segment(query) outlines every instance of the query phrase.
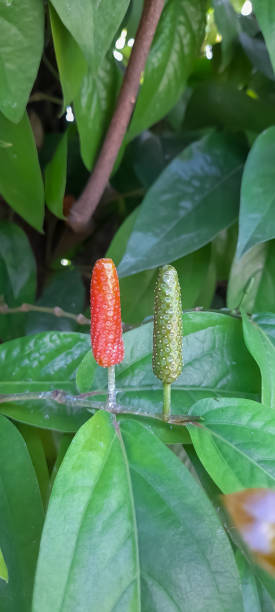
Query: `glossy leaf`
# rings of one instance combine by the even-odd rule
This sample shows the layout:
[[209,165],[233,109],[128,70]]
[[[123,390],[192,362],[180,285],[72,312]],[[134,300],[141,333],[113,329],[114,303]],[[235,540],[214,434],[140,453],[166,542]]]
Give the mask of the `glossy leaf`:
[[227,292],[227,304],[230,309],[239,308],[247,312],[262,312],[275,310],[275,289],[274,285],[275,263],[275,240],[266,243],[262,243],[253,247],[239,259],[234,259],[231,270],[230,275]]
[[44,216],[44,199],[42,179],[33,135],[27,114],[26,113],[17,125],[13,124],[0,113],[0,164],[1,168],[0,185],[0,193],[12,208],[26,221],[38,231],[42,231],[43,220]]
[[[183,314],[183,355],[184,365],[183,372],[173,386],[172,401],[172,414],[185,414],[190,406],[199,398],[208,396],[253,394],[258,392],[260,388],[259,373],[255,364],[250,357],[244,345],[240,320],[222,314],[201,312]],[[123,405],[127,405],[129,409],[157,413],[162,412],[162,385],[152,373],[152,322],[124,334],[125,356],[123,363],[116,368],[116,376],[118,392],[118,402]],[[96,366],[90,351],[89,351],[78,368],[77,375],[77,385],[80,392],[86,392],[92,389],[104,389],[107,385],[107,375],[105,370]]]
[[262,402],[269,411],[275,409],[275,381],[274,377],[275,361],[275,347],[266,335],[255,322],[249,320],[247,316],[243,313],[243,331],[246,344],[251,354],[260,368],[262,381]]
[[113,112],[119,87],[121,80],[121,76],[113,59],[106,58],[96,74],[91,70],[87,71],[82,81],[80,89],[78,94],[74,101],[74,109],[80,140],[81,155],[84,163],[89,171],[91,170],[100,145],[107,128]]
[[41,399],[9,402],[0,404],[0,412],[18,421],[43,428],[48,428],[66,432],[75,431],[89,416],[87,410],[75,405],[64,405],[43,398],[43,391],[51,391],[55,389],[62,389],[70,393],[76,393],[75,380],[75,371],[90,346],[90,339],[88,335],[77,333],[47,332],[4,343],[0,348],[0,393],[6,393],[10,394],[28,392],[42,394]]
[[[45,287],[41,297],[37,300],[36,305],[43,307],[48,307],[53,308],[57,306],[68,312],[76,315],[82,312],[85,298],[85,291],[81,275],[77,269],[69,269],[57,270],[50,278],[48,283]],[[27,319],[26,334],[32,334],[48,330],[73,331],[77,329],[77,322],[72,319],[42,312],[30,312]],[[88,329],[83,326],[83,331]]]
[[116,608],[122,610],[140,611],[140,572],[136,520],[132,488],[124,445],[113,424],[111,415],[100,412],[82,427],[71,444],[55,480],[42,538],[36,578],[33,605],[33,612],[44,612],[52,610],[68,612],[77,609],[111,610]]
[[41,438],[37,429],[23,424],[18,424],[17,427],[25,441],[36,475],[40,490],[42,500],[45,508],[48,500],[49,488],[49,471],[45,454]]
[[81,4],[77,4],[72,0],[52,0],[52,3],[62,22],[72,35],[82,51],[94,73],[97,71],[119,27],[128,7],[129,0],[122,0],[111,7],[108,0],[104,0],[97,4],[90,0],[83,0]]
[[235,398],[208,398],[197,402],[190,409],[189,414],[203,417],[203,421],[200,426],[188,425],[188,429],[196,451],[203,465],[219,488],[225,493],[230,493],[252,487],[275,487],[275,459],[273,450],[275,439],[275,417],[265,406],[247,399]]
[[8,582],[8,571],[2,552],[0,548],[0,579],[6,581],[4,582]]
[[139,212],[123,258],[118,269],[120,276],[125,276],[173,261],[201,247],[215,237],[221,229],[228,227],[235,221],[238,211],[240,180],[243,159],[243,153],[235,142],[221,134],[213,133],[189,146],[176,158],[170,163],[147,193]]
[[195,4],[190,0],[168,0],[161,16],[155,37],[146,63],[143,82],[141,86],[135,109],[127,137],[129,141],[145,129],[160,120],[177,102],[184,88],[187,79],[194,65],[194,59],[199,51],[204,36],[205,20],[205,0],[199,0]]
[[[185,612],[194,611],[219,611],[243,610],[241,598],[240,586],[231,549],[214,510],[203,490],[180,460],[151,433],[147,432],[141,424],[127,421],[120,426],[125,444],[133,490],[136,512],[141,571],[141,609],[152,612],[181,610]],[[200,586],[198,591],[198,574]]]
[[275,127],[271,127],[263,133],[258,136],[250,152],[245,166],[242,180],[238,243],[237,248],[237,257],[239,257],[254,245],[268,240],[275,237],[275,218],[274,214],[275,196],[275,187],[274,170],[272,162],[273,155],[275,154]]
[[[36,264],[33,253],[25,232],[16,224],[6,221],[0,221],[0,295],[2,300],[12,308],[20,305],[25,302],[33,302],[35,298],[36,286]],[[25,319],[26,315],[22,314],[12,314],[10,315],[0,314],[0,339],[5,340],[24,334]]]
[[260,327],[269,338],[273,345],[275,345],[275,314],[273,313],[268,312],[264,313],[261,313],[252,315],[251,319]]
[[[146,270],[146,271],[127,277],[120,279],[120,290],[121,298],[122,320],[126,323],[131,324],[140,323],[147,317],[153,314],[153,304],[154,290],[157,272],[156,270]],[[204,286],[208,281],[206,277],[210,259],[211,249],[209,244],[197,251],[175,261],[172,264],[177,270],[182,293],[182,304],[184,309],[191,308],[196,305],[200,305],[206,307],[210,306],[212,295],[209,301],[206,299],[200,299]],[[139,206],[127,217],[116,233],[106,253],[106,257],[111,257],[118,266],[125,251],[128,239],[134,226],[135,220],[139,211]]]
[[35,566],[38,553],[40,536],[44,517],[41,497],[34,469],[23,439],[13,424],[1,416],[0,421],[0,511],[1,535],[1,549],[8,575],[8,581],[0,580],[0,607],[3,612],[29,612],[31,603]]
[[[229,611],[233,600],[235,610],[242,611],[240,585],[230,546],[213,509],[202,490],[179,460],[152,434],[140,424],[126,421],[120,426],[114,424],[111,415],[101,412],[81,428],[71,445],[55,481],[43,534],[36,578],[33,611],[45,612],[52,609],[68,612],[76,607],[106,610],[114,609],[138,611],[147,609],[154,612],[163,608],[172,612],[175,608],[201,610],[202,600],[198,596],[195,586],[197,582],[193,567],[199,568],[202,591],[207,592],[207,601],[204,597],[204,611]],[[157,542],[166,543],[158,548],[159,555],[155,556]],[[215,540],[215,547],[209,544]],[[63,552],[66,548],[65,563]]]
[[0,109],[9,120],[16,122],[21,120],[38,70],[44,42],[44,8],[42,2],[35,0],[15,0],[0,3],[1,34],[0,47],[1,64],[0,69]]
[[230,62],[234,53],[234,49],[238,35],[239,25],[237,16],[229,0],[214,0],[213,4],[215,15],[215,21],[222,38],[222,68],[224,69]]
[[50,19],[56,58],[63,94],[63,110],[73,101],[79,90],[82,80],[87,69],[87,64],[82,52],[79,47],[74,38],[63,24],[53,6],[49,4]]
[[262,30],[263,35],[268,49],[273,68],[275,71],[275,49],[274,30],[275,12],[275,8],[274,4],[272,0],[266,0],[263,2],[260,0],[253,0],[253,8],[258,22]]
[[264,40],[253,38],[244,32],[240,32],[240,41],[243,47],[243,48],[251,62],[255,67],[257,69],[270,79],[274,80],[274,73]]
[[66,184],[67,168],[68,131],[62,136],[52,159],[47,165],[45,169],[45,198],[47,206],[52,213],[57,217],[64,220],[63,207],[63,201],[65,193]]
[[242,554],[237,550],[236,556],[236,560],[238,568],[240,573],[243,596],[244,612],[262,612],[261,602],[259,588],[255,575],[252,573],[251,568]]

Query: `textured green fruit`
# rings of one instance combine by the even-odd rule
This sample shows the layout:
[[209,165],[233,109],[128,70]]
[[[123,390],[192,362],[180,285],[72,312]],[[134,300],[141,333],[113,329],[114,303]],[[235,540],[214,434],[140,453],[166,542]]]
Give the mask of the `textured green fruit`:
[[182,316],[181,295],[177,272],[173,266],[167,265],[160,268],[155,288],[154,301],[154,323],[153,346],[153,373],[164,383],[173,383],[181,373],[183,365],[182,354]]

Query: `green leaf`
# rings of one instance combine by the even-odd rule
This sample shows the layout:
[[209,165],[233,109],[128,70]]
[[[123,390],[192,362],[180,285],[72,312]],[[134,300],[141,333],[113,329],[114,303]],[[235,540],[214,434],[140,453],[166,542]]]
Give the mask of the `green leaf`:
[[195,3],[191,0],[167,0],[161,16],[154,40],[147,60],[144,75],[144,79],[141,85],[134,114],[128,132],[127,139],[130,140],[145,129],[158,121],[175,105],[184,89],[186,81],[193,68],[194,60],[198,54],[203,40],[205,25],[205,10],[206,4],[204,0],[199,0]]
[[233,132],[247,130],[258,133],[275,123],[275,116],[274,105],[265,100],[259,99],[253,99],[230,82],[219,82],[207,80],[196,87],[189,101],[186,111],[183,125],[183,129],[188,130],[192,130],[204,128],[210,126],[216,126],[223,129],[227,128],[233,131]]
[[63,201],[65,193],[66,184],[67,168],[68,137],[67,130],[61,138],[53,157],[47,165],[45,169],[45,197],[46,203],[50,211],[57,217],[64,220],[63,207]]
[[8,582],[8,571],[2,552],[0,548],[0,579],[5,580],[3,581]]
[[41,496],[44,506],[46,507],[48,499],[50,481],[49,480],[49,471],[43,445],[39,433],[38,429],[22,424],[18,424],[17,426],[26,443],[39,485]]
[[200,248],[214,238],[220,231],[233,223],[238,213],[240,179],[243,161],[243,153],[234,141],[222,134],[213,133],[189,146],[169,164],[147,193],[139,212],[123,258],[118,268],[120,276],[125,276],[160,265],[171,262]]
[[251,566],[247,562],[243,555],[238,550],[236,553],[236,560],[238,568],[240,573],[243,596],[244,612],[262,612],[262,608],[261,604],[260,595],[256,578],[253,573]]
[[101,411],[82,427],[71,444],[56,478],[53,488],[42,538],[34,590],[33,611],[45,612],[49,610],[70,611],[84,609],[108,611],[112,609],[140,611],[140,587],[137,531],[132,489],[127,459],[123,443],[117,434],[110,415]]
[[63,405],[43,398],[43,392],[61,388],[69,393],[76,393],[75,378],[75,371],[90,346],[90,339],[88,335],[77,333],[47,332],[8,342],[0,346],[0,392],[9,394],[29,392],[42,394],[40,400],[29,400],[0,403],[0,412],[18,421],[34,426],[68,432],[75,431],[88,418],[89,414],[87,410],[76,405]]
[[[42,2],[35,0],[14,0],[0,3],[1,36],[0,45],[1,62],[0,67],[0,109],[9,120],[16,122],[21,121],[38,69],[44,44],[44,8]],[[3,131],[1,126],[0,133]]]
[[84,77],[78,94],[74,101],[74,106],[75,114],[80,140],[81,155],[84,163],[89,171],[91,170],[100,145],[103,137],[109,124],[114,108],[118,91],[121,81],[121,75],[117,68],[113,58],[106,58],[95,75],[93,70],[88,70]]
[[196,451],[203,465],[219,488],[226,494],[246,488],[261,487],[275,487],[275,459],[274,455],[275,431],[275,418],[265,406],[247,399],[233,398],[212,398],[201,399],[190,408],[189,414],[203,417],[203,422],[199,427],[192,425],[187,426]]
[[1,537],[1,550],[8,573],[8,583],[0,579],[0,607],[3,612],[30,612],[34,574],[39,547],[39,543],[43,520],[43,510],[41,497],[33,466],[23,439],[13,424],[3,417],[0,417],[0,511]]
[[96,3],[92,0],[83,0],[80,5],[72,0],[53,0],[51,2],[64,25],[72,35],[82,51],[94,73],[96,73],[112,42],[112,40],[118,29],[129,5],[129,0],[121,0],[114,5],[110,6],[109,0],[103,0],[99,3]]
[[[81,428],[72,443],[61,466],[54,485],[42,538],[35,585],[33,611],[46,612],[51,609],[69,612],[78,609],[135,611],[148,610],[155,612],[160,609],[171,610],[180,609],[187,612],[191,606],[194,612],[202,610],[196,587],[197,582],[193,567],[199,571],[202,592],[207,592],[207,603],[204,599],[204,611],[229,611],[233,601],[234,609],[242,611],[240,586],[232,551],[213,509],[202,490],[179,460],[156,437],[140,424],[126,421],[119,427],[108,413],[100,412]],[[155,555],[157,542],[162,543]]]
[[[190,406],[198,399],[209,396],[254,394],[260,391],[259,371],[244,345],[240,320],[223,314],[200,312],[193,312],[183,314],[183,356],[184,366],[182,374],[173,385],[172,402],[172,414],[186,414]],[[152,373],[152,322],[124,334],[125,354],[124,361],[116,367],[116,377],[118,392],[118,402],[133,410],[150,412],[154,414],[162,412],[162,384]],[[96,365],[90,350],[77,370],[77,385],[80,392],[107,388],[107,375],[105,370]]]
[[17,125],[14,124],[0,114],[0,164],[1,168],[0,185],[0,192],[4,198],[12,208],[32,226],[39,231],[42,231],[44,215],[44,196],[42,179],[33,135],[27,114],[26,113]]
[[[195,481],[188,470],[177,457],[139,423],[126,421],[120,426],[126,449],[132,483],[137,522],[141,572],[141,593],[142,609],[152,612],[181,610],[183,612],[195,611],[216,612],[237,610],[243,611],[239,581],[231,549],[214,509],[200,485]],[[198,574],[200,586],[198,591]]]
[[253,0],[253,10],[255,13],[258,22],[261,28],[267,47],[274,70],[275,70],[275,47],[274,32],[275,12],[275,8],[273,0],[266,0],[263,3],[262,0]]
[[230,62],[234,53],[236,42],[238,38],[239,29],[238,18],[229,0],[213,0],[213,3],[215,15],[215,21],[222,38],[222,69],[224,69]]
[[[157,274],[157,270],[146,270],[146,271],[127,277],[120,279],[120,290],[122,319],[125,323],[132,324],[140,323],[147,317],[153,314],[154,291]],[[200,299],[201,293],[205,284],[210,258],[211,251],[210,244],[182,258],[177,260],[172,264],[177,270],[182,293],[182,301],[183,309],[191,308],[196,305],[201,305],[207,307],[211,304],[206,300]],[[140,207],[137,207],[125,220],[116,233],[106,253],[106,257],[112,257],[117,267],[121,260],[126,248],[127,242],[134,226]]]
[[231,268],[236,246],[237,236],[237,223],[229,228],[220,232],[214,240],[211,245],[212,249],[212,257],[214,261],[216,270],[217,280],[220,281],[228,280]]
[[82,80],[87,69],[87,64],[82,52],[75,40],[63,24],[53,6],[49,3],[50,20],[56,57],[63,94],[63,111],[65,110],[66,106],[70,104],[78,93]]
[[243,313],[243,330],[245,342],[251,354],[257,363],[260,369],[262,382],[262,393],[261,400],[267,409],[275,409],[275,381],[274,377],[275,361],[275,347],[266,335],[255,322],[249,320],[247,316]]
[[[53,308],[57,306],[68,312],[76,315],[82,312],[85,298],[85,290],[80,272],[76,269],[71,268],[56,271],[50,278],[48,283],[45,288],[42,295],[36,303],[37,306]],[[48,330],[71,331],[75,331],[78,325],[76,321],[72,319],[42,312],[29,312],[26,327],[26,334],[32,334]]]
[[266,243],[262,243],[253,247],[239,259],[234,259],[231,270],[227,292],[227,304],[229,309],[240,308],[247,312],[262,312],[275,310],[275,289],[274,285],[275,265],[275,240]]
[[[18,225],[7,221],[0,221],[0,295],[3,301],[10,307],[15,307],[20,305],[25,302],[33,302],[35,298],[36,286],[36,264],[33,253],[25,233]],[[15,314],[7,315],[0,313],[0,339],[5,340],[24,333],[25,319],[26,315],[22,314]]]
[[237,257],[239,257],[256,244],[263,242],[275,237],[275,217],[274,213],[275,197],[275,186],[274,171],[272,160],[275,153],[275,127],[271,127],[257,137],[248,156],[245,166],[242,180],[241,193],[241,200],[239,224],[239,233],[237,249]]
[[269,338],[271,342],[275,345],[275,314],[273,313],[265,312],[267,313],[261,313],[252,315],[252,319],[265,333]]
[[249,36],[246,32],[240,32],[240,41],[247,56],[255,68],[261,72],[270,79],[274,81],[274,73],[264,40],[263,40]]

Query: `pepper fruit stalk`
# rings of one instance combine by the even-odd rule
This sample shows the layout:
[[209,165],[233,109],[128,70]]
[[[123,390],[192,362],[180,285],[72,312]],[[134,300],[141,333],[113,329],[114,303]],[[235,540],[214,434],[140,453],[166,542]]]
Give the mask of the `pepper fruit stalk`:
[[115,378],[115,365],[120,364],[124,357],[124,346],[122,336],[122,329],[119,282],[116,268],[112,259],[102,258],[95,263],[92,274],[90,290],[91,324],[91,341],[93,354],[96,361],[100,366],[108,368],[108,401],[109,405],[114,405],[116,401]]
[[175,381],[181,373],[183,368],[182,349],[182,315],[181,292],[177,272],[175,268],[169,264],[159,269],[154,294],[154,321],[153,344],[153,355],[152,364],[154,374],[163,382],[163,416],[164,420],[169,420],[171,409],[171,383]]

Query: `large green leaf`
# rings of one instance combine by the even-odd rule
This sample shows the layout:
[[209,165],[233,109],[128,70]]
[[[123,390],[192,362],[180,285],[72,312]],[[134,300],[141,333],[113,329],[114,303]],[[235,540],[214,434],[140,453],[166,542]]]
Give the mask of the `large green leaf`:
[[[131,324],[140,323],[147,317],[153,314],[154,290],[157,274],[157,270],[146,270],[134,275],[120,279],[120,289],[122,318],[125,323]],[[209,282],[207,276],[208,267],[210,262],[211,249],[210,244],[172,263],[177,270],[182,292],[182,301],[183,309],[189,309],[196,305],[207,307],[211,305],[212,294],[209,301],[201,300],[200,297],[205,284]],[[124,253],[128,239],[134,226],[135,220],[139,212],[138,206],[126,219],[117,232],[106,253],[106,257],[112,257],[117,267]]]
[[12,208],[37,230],[42,231],[44,212],[44,199],[42,179],[33,135],[27,114],[26,113],[17,125],[13,124],[0,113],[0,165],[1,169],[0,182],[0,193]]
[[248,312],[262,312],[275,310],[275,288],[274,284],[275,266],[275,241],[273,240],[267,243],[262,243],[254,246],[239,259],[234,259],[231,269],[227,293],[227,304],[230,309],[238,308]]
[[142,204],[138,215],[123,258],[118,269],[121,276],[125,276],[163,264],[170,262],[198,249],[207,243],[218,234],[220,230],[227,227],[233,223],[238,213],[240,180],[244,154],[235,141],[219,133],[213,133],[189,146],[167,166],[158,179],[149,190]]
[[275,367],[275,347],[271,341],[261,328],[253,321],[249,320],[247,316],[243,313],[243,331],[246,344],[251,354],[254,358],[260,368],[262,381],[262,402],[268,410],[272,409],[275,410],[275,379],[274,375]]
[[187,79],[193,67],[195,59],[199,52],[204,35],[205,21],[205,12],[206,4],[205,0],[199,0],[195,3],[191,0],[167,0],[155,36],[146,64],[143,81],[141,85],[137,102],[127,137],[130,140],[145,129],[158,121],[176,104],[184,88]]
[[128,464],[123,444],[117,434],[110,415],[100,412],[82,427],[72,442],[58,473],[54,484],[42,538],[34,590],[33,612],[86,610],[85,609],[106,611],[111,610],[140,611],[140,572],[136,521],[132,489]]
[[215,398],[211,397],[198,401],[191,407],[189,414],[203,417],[204,421],[198,426],[188,424],[188,429],[196,451],[203,465],[219,488],[225,493],[231,493],[245,488],[262,487],[275,487],[275,457],[274,453],[275,435],[275,417],[264,405],[246,399],[234,398]]
[[230,62],[234,53],[237,37],[238,39],[239,27],[238,18],[229,0],[213,0],[213,4],[215,13],[215,21],[222,38],[222,68],[225,68]]
[[73,101],[79,90],[82,80],[87,69],[87,64],[82,52],[73,37],[63,24],[57,13],[51,4],[49,4],[51,26],[55,51],[56,59],[58,67],[63,94],[63,109]]
[[117,94],[121,79],[121,75],[117,68],[113,58],[106,58],[96,74],[91,70],[87,71],[82,81],[80,89],[77,96],[74,101],[74,108],[80,140],[81,154],[84,163],[89,170],[92,168],[99,146],[110,121],[114,108]]
[[270,312],[264,312],[266,313],[261,313],[252,315],[252,320],[256,322],[258,326],[262,329],[269,338],[274,345],[275,345],[275,314]]
[[[57,306],[64,310],[76,315],[82,312],[85,298],[85,289],[83,284],[81,275],[77,269],[65,269],[56,271],[51,277],[36,305],[43,307],[48,307],[53,308]],[[77,322],[72,319],[42,312],[29,312],[26,328],[27,334],[32,334],[44,331],[52,330],[69,331],[74,331],[77,327]]]
[[239,224],[239,233],[237,249],[237,257],[239,257],[254,245],[268,240],[275,237],[275,216],[274,212],[275,200],[275,185],[274,170],[272,161],[275,154],[275,127],[271,127],[257,137],[248,156],[245,166],[242,180],[241,193],[241,200]]
[[[184,414],[197,399],[208,396],[253,394],[259,392],[260,387],[259,372],[244,345],[240,320],[223,314],[200,312],[193,312],[183,314],[183,354],[184,366],[182,374],[173,385],[172,406],[174,414]],[[116,367],[116,373],[119,403],[127,405],[129,409],[157,413],[162,412],[162,384],[152,373],[152,322],[124,334],[125,352],[124,361]],[[93,389],[104,389],[107,385],[107,374],[104,368],[97,367],[90,350],[78,368],[77,375],[77,386],[82,393]]]
[[275,12],[275,8],[273,0],[265,0],[264,2],[261,0],[253,0],[253,9],[256,15],[259,24],[262,30],[266,43],[269,53],[273,68],[275,71],[275,43],[274,34]]
[[[46,612],[53,609],[60,612],[82,609],[133,611],[148,610],[152,612],[182,610],[229,612],[233,603],[235,610],[242,612],[240,584],[230,546],[211,505],[202,490],[179,460],[151,433],[139,423],[124,421],[120,428],[107,413],[100,412],[81,428],[71,445],[55,481],[42,539],[35,584],[33,611]],[[197,592],[197,572],[199,572],[202,597]]]
[[0,533],[1,549],[8,574],[7,581],[0,579],[0,609],[4,612],[29,612],[31,603],[34,574],[39,547],[39,543],[43,522],[43,507],[39,489],[34,469],[24,441],[14,425],[1,416],[0,421]]
[[35,470],[40,490],[42,500],[45,506],[47,505],[49,490],[49,471],[45,453],[41,438],[36,428],[21,424],[18,423],[17,426],[26,443],[33,466]]
[[47,165],[45,169],[45,198],[47,206],[55,216],[61,219],[64,219],[63,208],[63,201],[65,193],[66,184],[67,168],[68,135],[67,130],[63,136],[62,136],[52,159]]
[[[0,221],[0,298],[12,308],[20,305],[25,302],[33,302],[35,298],[36,284],[36,265],[33,253],[25,233],[18,225],[7,221]],[[14,314],[8,315],[0,314],[0,339],[7,340],[24,333],[25,315],[21,314]]]
[[71,393],[76,393],[75,380],[75,371],[90,346],[90,340],[88,335],[77,333],[47,332],[8,342],[0,346],[0,394],[9,394],[31,392],[40,394],[41,399],[9,402],[0,404],[0,412],[16,420],[40,427],[54,429],[67,432],[76,431],[89,415],[86,409],[81,408],[75,403],[71,405],[64,405],[43,398],[43,392],[61,389]]
[[262,609],[260,595],[260,588],[257,582],[256,578],[252,572],[252,568],[247,562],[243,555],[237,550],[236,556],[236,560],[240,574],[242,587],[243,596],[244,612],[262,612]]
[[63,23],[75,39],[79,46],[82,50],[91,68],[96,72],[112,42],[113,38],[119,27],[128,7],[129,0],[122,0],[111,6],[109,0],[103,0],[97,3],[92,0],[84,0],[80,3],[75,3],[74,0],[53,0],[51,2]]
[[[43,2],[35,0],[13,0],[0,3],[0,19],[1,27],[0,50],[0,109],[9,120],[17,122],[21,120],[34,82],[39,65],[44,41],[44,11]],[[1,139],[3,138],[0,128]]]

